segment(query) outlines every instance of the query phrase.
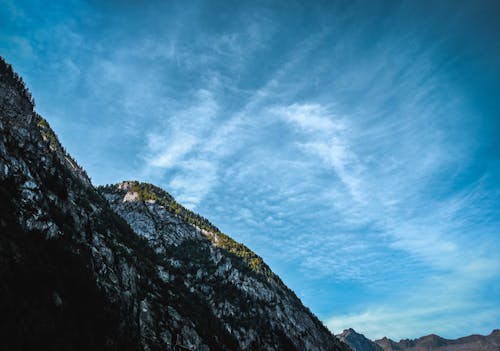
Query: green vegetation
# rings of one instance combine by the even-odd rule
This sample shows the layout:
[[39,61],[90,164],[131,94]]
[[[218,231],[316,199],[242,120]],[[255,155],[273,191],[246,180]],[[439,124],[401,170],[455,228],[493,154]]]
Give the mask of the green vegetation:
[[39,119],[37,125],[44,140],[48,142],[50,150],[53,151],[63,148],[59,142],[57,137],[53,131],[50,127],[47,121],[42,117],[38,115],[37,116]]
[[[208,232],[207,237],[217,246],[242,259],[252,271],[270,278],[274,276],[269,267],[263,262],[262,258],[257,255],[243,244],[237,242],[225,234],[221,232],[218,228],[205,218],[177,203],[173,197],[167,192],[151,184],[131,181],[131,191],[138,192],[139,200],[143,201],[154,200],[170,212],[178,216],[187,222],[199,228]],[[110,185],[102,187],[106,191],[116,191],[116,186]]]

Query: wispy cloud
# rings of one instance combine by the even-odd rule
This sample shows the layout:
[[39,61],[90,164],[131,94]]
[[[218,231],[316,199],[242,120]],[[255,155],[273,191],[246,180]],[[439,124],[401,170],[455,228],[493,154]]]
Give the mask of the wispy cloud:
[[201,90],[196,93],[192,105],[187,108],[179,111],[174,111],[163,128],[156,127],[154,131],[150,132],[147,137],[147,152],[144,157],[147,163],[146,173],[152,168],[161,171],[161,177],[165,176],[167,171],[171,173],[169,187],[174,193],[179,195],[179,200],[191,207],[195,207],[211,188],[216,179],[217,165],[209,160],[213,156],[203,151],[203,145],[212,132],[218,111],[218,105],[212,94],[206,90]]
[[359,185],[359,179],[358,174],[361,166],[355,154],[351,152],[350,148],[342,134],[348,127],[347,122],[338,117],[337,118],[327,109],[321,105],[317,104],[293,104],[289,106],[272,108],[272,111],[296,128],[298,133],[304,133],[308,138],[304,141],[296,141],[298,148],[306,153],[318,157],[328,167],[332,167],[339,178],[356,200],[362,200]]
[[204,142],[204,137],[213,126],[218,108],[217,102],[209,91],[203,90],[199,90],[193,100],[192,105],[186,109],[177,112],[173,112],[173,116],[169,116],[168,123],[165,127],[166,131],[160,134],[156,132],[151,132],[148,136],[148,147],[153,154],[149,156],[147,160],[148,164],[155,167],[168,168],[174,167],[180,161],[199,144]]

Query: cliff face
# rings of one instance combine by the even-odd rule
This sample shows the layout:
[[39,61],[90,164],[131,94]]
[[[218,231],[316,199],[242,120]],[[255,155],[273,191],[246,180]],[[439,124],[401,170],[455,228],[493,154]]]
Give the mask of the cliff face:
[[220,232],[206,220],[184,209],[160,189],[131,182],[96,190],[85,173],[65,151],[46,121],[34,112],[32,99],[20,79],[4,61],[0,58],[0,282],[0,336],[3,349],[100,350],[172,350],[177,343],[194,350],[347,350],[346,346],[334,337],[263,262],[257,255]]

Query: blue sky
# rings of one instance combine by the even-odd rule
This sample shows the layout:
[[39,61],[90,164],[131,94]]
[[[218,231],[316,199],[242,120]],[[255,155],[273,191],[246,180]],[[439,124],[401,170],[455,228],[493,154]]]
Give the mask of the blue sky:
[[396,339],[433,333],[452,338],[474,333],[486,334],[500,326],[500,85],[500,7],[493,1],[319,1],[315,2],[271,1],[148,1],[80,1],[48,2],[0,0],[0,54],[6,58],[25,79],[37,102],[37,111],[47,118],[70,153],[87,169],[95,184],[114,183],[128,178],[156,183],[172,193],[181,203],[208,217],[217,226],[258,253],[335,333],[350,326],[374,339],[385,335]]

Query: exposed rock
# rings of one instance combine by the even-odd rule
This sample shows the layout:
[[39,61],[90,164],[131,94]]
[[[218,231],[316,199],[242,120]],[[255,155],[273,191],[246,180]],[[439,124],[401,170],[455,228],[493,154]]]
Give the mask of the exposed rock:
[[[232,253],[217,240],[223,234],[216,231],[202,229],[189,222],[189,218],[196,218],[187,208],[172,214],[171,209],[181,205],[171,203],[174,199],[162,190],[149,184],[128,181],[113,186],[101,187],[100,191],[109,202],[116,213],[123,217],[135,232],[143,236],[159,255],[176,260],[168,271],[164,266],[159,269],[161,279],[166,282],[179,278],[193,296],[209,306],[210,312],[224,327],[227,332],[234,337],[239,349],[259,348],[264,349],[282,349],[286,346],[299,350],[313,350],[332,349],[338,343],[325,328],[308,310],[304,308],[296,296],[273,273],[266,273],[270,268],[255,269],[239,257],[237,253]],[[226,240],[226,245],[239,246],[234,241],[230,245]],[[197,342],[195,337],[191,343]],[[207,228],[212,225],[207,223]]]

